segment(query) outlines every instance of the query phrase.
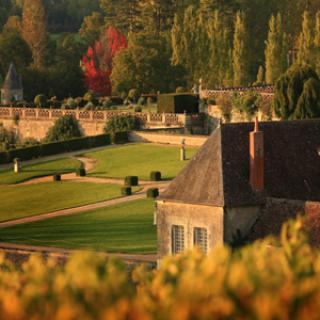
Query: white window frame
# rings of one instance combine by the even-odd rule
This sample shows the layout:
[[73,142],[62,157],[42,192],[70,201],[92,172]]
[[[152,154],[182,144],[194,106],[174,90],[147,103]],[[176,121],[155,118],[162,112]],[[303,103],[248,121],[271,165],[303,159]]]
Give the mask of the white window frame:
[[207,228],[199,227],[194,227],[193,230],[193,244],[194,246],[199,248],[203,253],[207,254],[208,252],[208,230]]
[[173,255],[176,255],[184,251],[185,247],[185,227],[181,225],[172,225],[171,228],[171,250]]

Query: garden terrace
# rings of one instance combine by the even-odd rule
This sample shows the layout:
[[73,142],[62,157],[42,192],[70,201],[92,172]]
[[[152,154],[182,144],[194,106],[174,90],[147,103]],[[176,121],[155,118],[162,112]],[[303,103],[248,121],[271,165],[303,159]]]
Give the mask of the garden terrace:
[[46,135],[49,128],[53,126],[54,122],[59,118],[66,115],[72,115],[77,119],[85,135],[90,136],[98,135],[103,133],[106,122],[114,116],[117,115],[133,115],[139,119],[143,128],[163,128],[170,127],[183,128],[190,122],[189,120],[190,116],[185,114],[155,113],[139,113],[115,111],[96,111],[74,110],[27,108],[5,107],[0,107],[0,121],[4,126],[6,128],[11,128],[15,125],[18,127],[21,138],[34,138],[41,141]]

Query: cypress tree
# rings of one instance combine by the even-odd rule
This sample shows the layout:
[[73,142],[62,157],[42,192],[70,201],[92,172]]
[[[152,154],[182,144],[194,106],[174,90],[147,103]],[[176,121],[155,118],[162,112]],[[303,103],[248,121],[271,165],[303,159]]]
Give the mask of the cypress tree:
[[237,86],[247,86],[250,82],[250,62],[249,64],[250,58],[249,47],[250,45],[248,37],[245,19],[245,14],[239,11],[236,16],[235,28],[233,46],[233,63],[234,85]]
[[24,1],[22,17],[22,35],[24,39],[29,46],[32,53],[33,61],[33,65],[37,68],[41,68],[44,64],[47,37],[45,19],[45,12],[42,0],[27,0],[29,1]]
[[315,45],[315,64],[317,73],[320,75],[320,10],[318,13],[317,11],[316,20],[315,37],[314,41]]
[[301,33],[299,37],[298,63],[300,63],[313,64],[314,44],[314,33],[312,25],[312,20],[310,16],[309,12],[305,11],[303,16],[302,29]]
[[280,75],[284,73],[287,67],[287,53],[286,36],[283,30],[282,23],[281,15],[279,13],[276,18],[272,16],[269,23],[269,31],[268,38],[266,42],[265,58],[266,60],[266,81],[268,84],[272,84],[278,79]]
[[207,32],[207,29],[204,18],[199,12],[195,6],[189,6],[186,10],[183,18],[177,15],[175,16],[174,23],[171,35],[172,37],[172,45],[173,53],[172,60],[174,65],[181,65],[186,69],[189,86],[193,86],[200,78],[204,78],[207,73],[209,52],[209,40]]
[[210,54],[209,65],[210,69],[208,85],[212,86],[212,87],[224,85],[224,84],[228,77],[229,68],[230,68],[231,60],[229,52],[231,45],[231,33],[222,14],[217,10],[216,10],[213,15],[208,28],[208,33],[210,41]]

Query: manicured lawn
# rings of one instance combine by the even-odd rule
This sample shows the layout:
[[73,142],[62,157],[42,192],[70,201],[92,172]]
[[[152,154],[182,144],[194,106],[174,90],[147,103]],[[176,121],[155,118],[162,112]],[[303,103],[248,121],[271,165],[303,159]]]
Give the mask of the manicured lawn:
[[[180,148],[171,146],[161,146],[149,144],[134,144],[117,147],[118,148],[109,148],[84,155],[98,160],[96,167],[90,174],[94,176],[110,177],[115,178],[122,178],[131,175],[136,175],[143,180],[149,180],[151,171],[161,171],[162,175],[164,179],[173,179],[183,168],[186,165],[187,161],[184,162],[180,161]],[[196,148],[187,148],[187,156],[189,160],[199,150]]]
[[21,173],[17,174],[13,172],[13,169],[9,170],[4,170],[0,171],[0,184],[14,184],[28,180],[32,179],[32,178],[45,176],[52,175],[59,173],[64,173],[75,172],[79,167],[80,169],[81,162],[75,159],[70,158],[61,159],[52,161],[45,162],[38,164],[23,166]]
[[89,204],[118,197],[121,195],[120,186],[116,185],[100,184],[77,182],[66,181],[64,182],[55,182],[43,183],[35,185],[25,186],[0,186],[1,201],[0,202],[0,221],[5,221],[23,217],[36,215],[41,213],[45,213],[57,210]]
[[55,218],[8,228],[0,229],[0,241],[11,242],[23,244],[50,246],[75,249],[84,248],[88,248],[101,251],[128,253],[156,253],[156,228],[153,224],[154,201],[150,200],[139,200],[136,201],[71,216]]

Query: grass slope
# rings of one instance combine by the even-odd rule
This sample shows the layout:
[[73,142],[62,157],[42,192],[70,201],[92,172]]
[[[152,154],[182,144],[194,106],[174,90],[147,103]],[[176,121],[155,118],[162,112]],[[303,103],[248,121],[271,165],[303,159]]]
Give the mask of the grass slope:
[[55,218],[8,228],[0,229],[0,241],[46,246],[51,246],[75,249],[84,248],[88,248],[102,251],[128,253],[152,253],[156,252],[156,229],[153,223],[154,202],[151,200],[140,200],[127,203],[72,216]]
[[21,173],[17,174],[13,172],[13,169],[10,170],[0,171],[0,184],[14,184],[32,179],[32,178],[45,176],[52,175],[59,173],[66,173],[75,172],[79,167],[80,169],[81,162],[75,159],[68,158],[63,159],[45,162],[37,164],[23,166]]
[[[127,145],[114,148],[109,148],[84,155],[98,160],[96,167],[90,174],[96,176],[118,178],[123,178],[130,175],[136,175],[143,180],[149,180],[150,171],[161,171],[162,175],[164,179],[173,179],[183,168],[187,162],[180,161],[180,148],[178,147],[153,145],[149,144],[135,144],[131,145]],[[187,148],[187,156],[189,159],[194,156],[198,149],[196,148]]]
[[1,201],[0,202],[0,221],[5,221],[49,212],[57,210],[89,204],[118,197],[120,196],[120,186],[116,185],[100,184],[67,181],[65,182],[56,182],[43,183],[35,185],[25,186],[0,186]]

